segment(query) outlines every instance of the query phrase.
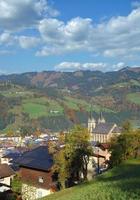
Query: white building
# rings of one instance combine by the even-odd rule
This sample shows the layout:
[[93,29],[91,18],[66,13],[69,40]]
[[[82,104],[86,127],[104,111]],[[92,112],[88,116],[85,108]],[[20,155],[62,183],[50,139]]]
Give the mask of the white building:
[[121,129],[114,123],[107,123],[105,119],[102,115],[103,114],[101,114],[98,120],[96,120],[92,117],[91,116],[88,120],[88,130],[90,134],[91,138],[91,142],[92,141],[96,143],[98,142],[101,143],[108,143],[110,139],[114,134],[118,135],[121,134]]
[[11,181],[13,178],[15,174],[11,167],[6,164],[0,164],[0,192],[3,192],[9,190],[11,185]]

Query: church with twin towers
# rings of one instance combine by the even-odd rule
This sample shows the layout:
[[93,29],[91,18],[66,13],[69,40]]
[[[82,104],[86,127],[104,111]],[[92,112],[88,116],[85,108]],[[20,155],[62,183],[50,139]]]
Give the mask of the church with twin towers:
[[91,110],[90,115],[88,119],[88,130],[90,134],[90,138],[91,142],[98,143],[107,143],[109,142],[111,138],[114,134],[119,135],[121,134],[121,128],[117,126],[117,124],[116,123],[112,123],[106,122],[105,117],[104,119],[103,115],[101,111],[98,119],[95,119],[92,112]]

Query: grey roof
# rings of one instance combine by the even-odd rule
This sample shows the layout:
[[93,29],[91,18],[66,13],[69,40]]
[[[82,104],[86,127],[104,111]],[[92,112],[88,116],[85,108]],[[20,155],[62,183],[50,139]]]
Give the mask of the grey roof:
[[114,123],[100,123],[96,125],[95,129],[93,129],[93,133],[100,134],[108,134],[113,127],[114,125]]
[[121,133],[121,131],[122,131],[120,127],[116,126],[113,130],[112,132],[115,133]]
[[48,151],[48,147],[46,146],[40,146],[30,151],[24,153],[20,158],[15,161],[18,165],[23,167],[30,168],[38,170],[42,170],[47,171],[51,169],[49,168],[51,168],[53,164],[53,160],[51,155],[50,155]]

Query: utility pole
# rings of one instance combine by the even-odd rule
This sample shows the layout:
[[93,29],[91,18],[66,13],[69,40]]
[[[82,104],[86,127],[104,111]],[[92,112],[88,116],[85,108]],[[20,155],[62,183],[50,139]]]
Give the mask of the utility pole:
[[100,174],[100,170],[99,161],[99,146],[98,148],[97,161],[97,170],[98,174]]

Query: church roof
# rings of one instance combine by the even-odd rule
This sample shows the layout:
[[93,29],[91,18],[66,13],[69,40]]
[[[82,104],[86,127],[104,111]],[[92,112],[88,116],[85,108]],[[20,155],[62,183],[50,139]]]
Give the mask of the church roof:
[[100,134],[108,134],[111,130],[115,124],[113,123],[100,123],[96,125],[95,129],[93,129],[93,133]]
[[117,126],[111,131],[114,133],[120,133],[121,132],[121,128]]

